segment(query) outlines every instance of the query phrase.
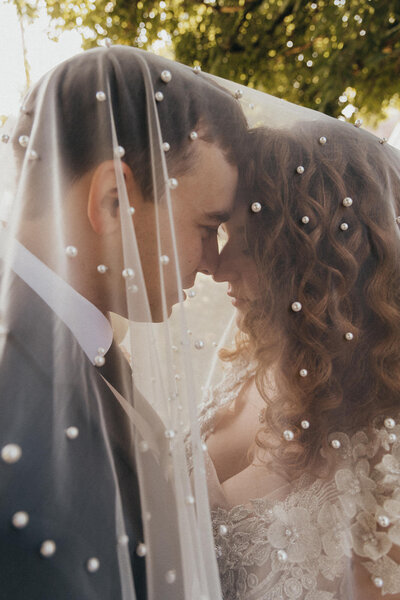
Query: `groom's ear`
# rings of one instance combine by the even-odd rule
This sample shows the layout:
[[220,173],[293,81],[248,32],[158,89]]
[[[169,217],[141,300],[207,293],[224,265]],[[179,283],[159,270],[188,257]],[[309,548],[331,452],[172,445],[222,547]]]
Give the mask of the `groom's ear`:
[[[114,160],[103,161],[93,172],[89,188],[87,212],[89,221],[93,230],[99,235],[110,234],[120,229],[119,203]],[[137,187],[135,183],[132,171],[126,163],[121,162],[121,166],[129,199],[137,193]]]

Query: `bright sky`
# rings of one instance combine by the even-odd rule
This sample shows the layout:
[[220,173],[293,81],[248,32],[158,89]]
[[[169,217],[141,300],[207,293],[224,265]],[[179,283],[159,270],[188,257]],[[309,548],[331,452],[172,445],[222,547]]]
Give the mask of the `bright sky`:
[[[17,19],[15,7],[4,0],[0,0],[0,115],[17,114],[22,95],[25,89],[25,77],[20,27]],[[25,39],[28,55],[28,59],[31,69],[32,84],[51,68],[81,50],[81,36],[74,32],[67,32],[62,34],[58,43],[49,40],[47,34],[49,26],[49,20],[43,9],[41,16],[31,25],[25,27]]]

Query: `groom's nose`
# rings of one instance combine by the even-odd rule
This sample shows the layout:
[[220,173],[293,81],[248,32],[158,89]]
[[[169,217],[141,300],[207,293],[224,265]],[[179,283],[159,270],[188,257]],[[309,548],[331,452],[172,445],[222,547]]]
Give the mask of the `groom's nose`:
[[214,240],[214,238],[208,241],[203,247],[203,252],[201,261],[199,266],[198,271],[203,273],[207,275],[213,275],[218,266],[219,257],[218,252],[218,243],[216,235]]

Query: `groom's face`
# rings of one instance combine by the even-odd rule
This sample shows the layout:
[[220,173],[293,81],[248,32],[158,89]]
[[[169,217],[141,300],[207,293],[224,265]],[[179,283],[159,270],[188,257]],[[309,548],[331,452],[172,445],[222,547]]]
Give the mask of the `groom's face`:
[[[172,207],[182,289],[191,288],[199,271],[211,275],[217,266],[218,260],[217,231],[220,224],[228,220],[232,212],[238,176],[237,169],[227,161],[222,150],[214,144],[197,139],[195,160],[189,171],[177,177],[178,187],[171,191]],[[163,269],[165,294],[168,315],[173,305],[178,302],[179,283],[177,279],[169,223],[167,206],[160,208],[160,229],[162,253],[169,256],[169,263],[161,267],[155,238],[154,215],[154,204],[147,202],[145,204],[148,215],[147,225],[137,227],[139,247],[153,321],[162,320],[162,310],[159,269]],[[169,171],[170,178],[174,176],[173,166]],[[149,231],[154,232],[149,237]]]

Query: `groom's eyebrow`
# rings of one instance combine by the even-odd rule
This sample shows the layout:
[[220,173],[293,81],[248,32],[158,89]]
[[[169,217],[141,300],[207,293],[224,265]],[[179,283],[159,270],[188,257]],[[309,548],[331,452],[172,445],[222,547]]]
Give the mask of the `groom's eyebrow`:
[[212,212],[206,212],[205,215],[208,219],[221,223],[225,222],[229,220],[231,215],[229,211],[214,211]]

